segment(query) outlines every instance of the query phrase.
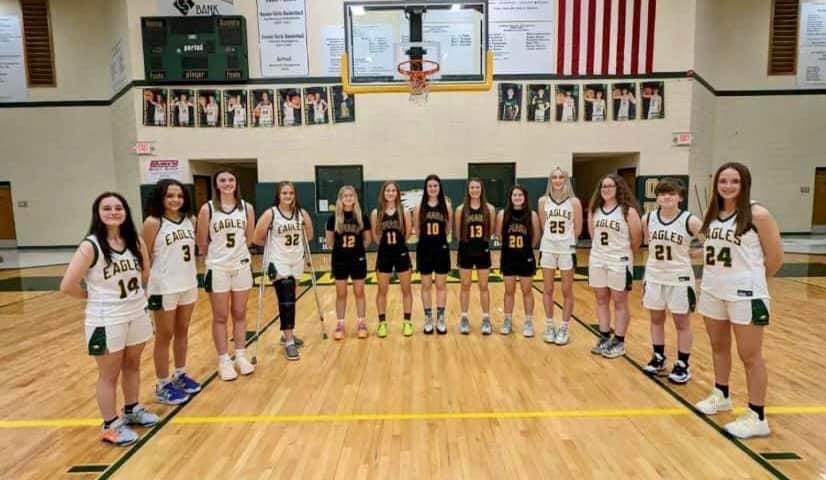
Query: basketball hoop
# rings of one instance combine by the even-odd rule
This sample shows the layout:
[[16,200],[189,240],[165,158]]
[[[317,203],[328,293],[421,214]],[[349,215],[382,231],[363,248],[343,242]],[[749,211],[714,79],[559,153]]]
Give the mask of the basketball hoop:
[[429,77],[439,72],[440,66],[438,62],[427,60],[418,59],[404,61],[398,64],[397,69],[400,74],[407,77],[410,90],[409,100],[418,105],[426,104],[430,90],[431,82]]

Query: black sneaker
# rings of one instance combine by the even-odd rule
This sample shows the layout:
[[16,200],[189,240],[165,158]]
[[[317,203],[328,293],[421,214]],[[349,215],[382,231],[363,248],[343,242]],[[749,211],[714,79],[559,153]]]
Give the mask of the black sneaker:
[[668,376],[669,381],[676,384],[686,384],[691,378],[690,366],[686,364],[679,359],[674,365],[671,372]]
[[651,359],[647,365],[643,367],[643,371],[647,374],[653,376],[662,376],[666,375],[665,370],[666,370],[665,365],[666,357],[655,352],[652,356]]

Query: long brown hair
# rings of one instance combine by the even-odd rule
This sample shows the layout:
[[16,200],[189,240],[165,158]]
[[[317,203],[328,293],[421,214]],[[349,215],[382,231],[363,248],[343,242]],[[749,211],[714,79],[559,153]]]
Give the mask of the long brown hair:
[[627,219],[629,209],[633,208],[639,212],[639,208],[636,201],[633,196],[629,187],[622,177],[614,173],[610,173],[601,177],[590,201],[589,209],[592,215],[598,208],[603,208],[604,202],[601,193],[602,184],[607,179],[613,180],[616,186],[616,192],[615,197],[618,205],[622,206],[623,216]]
[[290,207],[292,208],[294,212],[300,212],[301,208],[298,197],[297,191],[293,183],[285,180],[278,183],[276,188],[273,202],[273,206],[280,207],[280,196],[282,189],[286,187],[290,187],[293,191],[294,196],[293,203]]
[[751,177],[749,169],[743,164],[736,162],[727,162],[719,167],[715,173],[713,180],[714,195],[705,214],[701,232],[707,234],[710,223],[719,217],[719,214],[724,205],[724,201],[718,190],[718,184],[719,178],[722,172],[727,169],[733,169],[739,174],[740,182],[740,190],[736,202],[736,223],[735,236],[740,236],[748,230],[752,225],[751,198],[750,200]]
[[438,204],[437,208],[446,220],[448,217],[448,210],[447,203],[440,176],[433,174],[427,176],[424,182],[423,193],[419,208],[419,224],[423,226],[426,221],[426,207],[427,209],[429,199],[427,191],[427,184],[431,181],[435,181],[439,184]]
[[488,208],[488,203],[486,199],[486,192],[483,180],[478,177],[472,177],[467,181],[466,189],[462,211],[462,230],[460,233],[460,239],[463,241],[467,241],[467,233],[468,217],[466,213],[470,209],[471,199],[469,192],[470,183],[475,182],[479,183],[481,187],[480,204],[483,214],[483,219],[484,223],[483,228],[483,239],[489,239],[490,233],[490,212]]
[[379,232],[382,233],[382,223],[386,215],[387,203],[385,199],[385,192],[388,186],[395,186],[397,192],[396,199],[393,206],[399,218],[402,236],[406,235],[406,230],[404,210],[401,203],[401,192],[399,184],[395,181],[391,180],[387,180],[383,184],[378,195],[377,220]]
[[112,253],[114,250],[109,243],[108,236],[108,229],[100,216],[100,205],[104,199],[111,197],[115,198],[122,204],[124,211],[124,221],[119,227],[119,234],[122,239],[128,251],[130,251],[135,258],[140,268],[143,269],[144,265],[143,257],[140,247],[140,238],[134,223],[132,219],[131,210],[125,198],[121,194],[114,192],[108,191],[99,195],[94,201],[92,207],[92,215],[87,235],[94,235],[98,241],[106,266],[110,265],[112,261]]
[[531,242],[533,238],[533,221],[532,214],[533,212],[530,206],[529,196],[526,188],[519,184],[515,184],[510,190],[507,197],[505,208],[503,212],[502,231],[503,237],[506,232],[504,231],[509,224],[515,210],[512,201],[512,195],[515,190],[519,190],[523,193],[524,201],[521,211],[527,216],[527,221],[526,225],[527,229],[527,237],[529,242]]

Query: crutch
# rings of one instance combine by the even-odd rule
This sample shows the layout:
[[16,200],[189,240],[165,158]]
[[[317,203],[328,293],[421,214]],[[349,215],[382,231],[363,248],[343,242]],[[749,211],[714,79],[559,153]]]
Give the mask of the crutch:
[[304,240],[305,255],[306,255],[310,266],[311,284],[314,295],[317,311],[319,316],[322,335],[323,340],[328,338],[328,337],[324,323],[324,316],[322,310],[320,301],[317,290],[316,277],[316,273],[314,267],[311,250],[310,249],[309,240],[305,232],[302,230],[302,236]]
[[258,348],[260,341],[259,337],[263,306],[264,288],[264,278],[267,274],[266,264],[268,257],[268,251],[270,242],[271,228],[267,232],[266,242],[264,246],[264,250],[261,265],[261,276],[259,282],[256,317],[256,322],[255,335],[254,337],[255,343],[253,347],[253,354],[251,362],[253,364],[257,364],[257,358]]

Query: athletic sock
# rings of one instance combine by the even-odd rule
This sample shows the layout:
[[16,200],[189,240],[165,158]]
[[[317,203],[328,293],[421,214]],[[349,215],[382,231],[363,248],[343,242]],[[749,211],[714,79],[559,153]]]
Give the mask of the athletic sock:
[[466,319],[468,318],[468,313],[466,312],[462,312],[461,314],[461,318]]
[[245,357],[245,354],[246,350],[244,349],[237,349],[236,348],[235,353],[236,358],[243,357]]
[[109,428],[118,418],[118,416],[116,416],[111,419],[107,420],[104,420],[104,428]]
[[159,388],[162,388],[168,384],[172,381],[171,377],[168,377],[164,378],[158,378],[158,384]]
[[230,362],[231,360],[231,359],[228,353],[224,353],[226,354],[220,354],[219,357],[219,361],[222,362]]
[[489,320],[489,314],[485,313],[482,315],[482,319],[485,320]]
[[611,334],[611,332],[609,331],[599,331],[601,339],[606,340],[607,340],[610,338]]
[[504,314],[504,318],[507,320],[512,320],[512,314],[507,313],[509,314]]
[[131,403],[133,404],[129,404],[125,405],[124,410],[124,411],[126,414],[130,414],[132,413],[134,408],[139,404],[137,403]]
[[379,314],[378,316],[379,322],[383,322],[386,321],[386,314]]
[[715,388],[719,389],[723,394],[725,398],[729,398],[729,386],[727,385],[723,385],[715,383]]
[[614,338],[621,343],[624,343],[625,336],[614,335]]
[[175,368],[175,376],[178,377],[185,374],[186,372],[186,371],[185,367],[181,367],[179,368]]
[[429,318],[432,317],[432,308],[424,308],[424,315]]
[[445,307],[437,307],[437,315],[442,316],[444,316],[445,312]]
[[760,405],[760,406],[749,403],[748,405],[749,409],[757,413],[758,417],[761,421],[765,419],[764,408],[764,406]]
[[662,345],[653,344],[653,351],[663,357],[665,357],[665,347],[666,346]]
[[410,321],[411,319],[411,313],[404,313],[403,315],[403,319],[406,321]]
[[531,315],[525,315],[525,317],[524,317],[526,322],[532,322],[533,320],[533,316]]
[[682,361],[687,367],[689,363],[689,361],[690,353],[678,352],[678,360]]

